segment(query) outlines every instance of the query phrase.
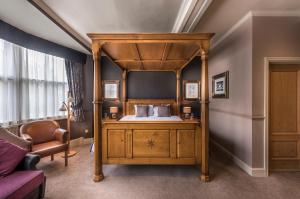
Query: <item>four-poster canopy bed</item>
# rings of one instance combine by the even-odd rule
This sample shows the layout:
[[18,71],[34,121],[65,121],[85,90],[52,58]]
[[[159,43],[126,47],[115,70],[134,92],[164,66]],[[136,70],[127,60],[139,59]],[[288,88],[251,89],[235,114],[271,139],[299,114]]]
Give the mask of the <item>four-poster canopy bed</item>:
[[[209,120],[208,113],[209,104],[208,85],[208,53],[211,39],[214,34],[210,33],[196,33],[190,34],[186,33],[176,34],[87,34],[92,40],[92,48],[94,63],[94,147],[94,152],[95,170],[94,181],[100,181],[104,178],[102,170],[102,164],[160,164],[199,165],[201,169],[201,180],[209,182],[208,151],[209,134],[208,131]],[[201,119],[186,120],[182,120],[178,117],[174,119],[162,119],[148,120],[126,119],[127,117],[131,118],[135,111],[135,105],[170,105],[172,114],[180,116],[181,99],[182,101],[180,84],[181,78],[181,70],[197,56],[201,57],[201,91]],[[174,71],[176,74],[176,99],[127,99],[126,93],[127,73],[131,71]],[[122,109],[124,118],[120,120],[102,120],[102,105],[103,99],[102,94],[101,71],[101,53],[105,53],[107,57],[117,64],[122,70],[122,88],[121,95]]]

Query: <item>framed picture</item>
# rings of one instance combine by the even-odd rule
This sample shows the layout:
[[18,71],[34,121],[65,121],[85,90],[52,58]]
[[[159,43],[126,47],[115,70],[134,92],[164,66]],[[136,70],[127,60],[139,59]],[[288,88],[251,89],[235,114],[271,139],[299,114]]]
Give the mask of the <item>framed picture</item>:
[[195,80],[196,81],[190,80],[184,80],[183,83],[183,96],[184,100],[190,101],[189,100],[193,101],[201,99],[200,98],[200,82]]
[[104,80],[103,83],[103,96],[104,100],[112,101],[116,101],[119,100],[119,80]]
[[226,71],[226,72],[216,75],[212,77],[212,97],[215,98],[229,98],[229,71]]

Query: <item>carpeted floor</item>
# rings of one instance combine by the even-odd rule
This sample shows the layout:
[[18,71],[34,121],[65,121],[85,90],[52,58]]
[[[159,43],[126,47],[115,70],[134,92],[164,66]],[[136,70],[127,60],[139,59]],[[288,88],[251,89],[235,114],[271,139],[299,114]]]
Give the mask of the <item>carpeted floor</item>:
[[108,166],[104,166],[104,173],[105,177],[104,181],[95,184],[92,179],[93,175],[93,159],[89,151],[89,146],[82,147],[74,148],[79,152],[76,156],[69,159],[69,166],[65,169],[63,159],[57,155],[52,163],[49,158],[45,158],[39,163],[38,168],[44,170],[47,177],[46,194],[46,199],[66,199],[70,198],[75,199],[173,199],[192,199],[196,198],[211,199],[217,198],[224,199],[246,199],[250,198],[261,199],[273,199],[282,198],[286,199],[295,198],[300,198],[300,173],[273,173],[270,177],[264,178],[257,178],[251,177],[241,170],[222,155],[213,153],[210,164],[210,171],[213,177],[212,181],[208,183],[204,183],[199,180],[199,172],[197,168],[192,166],[118,166],[112,165]]

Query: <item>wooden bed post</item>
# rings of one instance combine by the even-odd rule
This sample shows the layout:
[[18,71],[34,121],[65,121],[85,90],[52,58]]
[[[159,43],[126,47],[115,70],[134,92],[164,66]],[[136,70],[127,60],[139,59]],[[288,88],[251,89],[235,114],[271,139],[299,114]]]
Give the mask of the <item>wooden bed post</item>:
[[94,62],[94,102],[93,100],[94,108],[94,168],[95,166],[94,175],[94,182],[98,182],[104,179],[102,168],[102,138],[101,140],[102,134],[101,126],[102,118],[102,95],[101,68],[101,50],[102,44],[99,43],[101,42],[93,42],[92,46],[92,50]]
[[176,96],[177,112],[177,113],[179,117],[181,112],[180,110],[181,106],[180,108],[181,104],[181,89],[180,85],[181,75],[181,70],[177,70],[176,73],[176,81],[177,79],[176,86]]
[[126,109],[127,93],[127,71],[125,68],[122,73],[122,102],[123,116],[126,115]]
[[201,46],[201,59],[202,63],[201,68],[201,132],[202,151],[201,170],[201,180],[205,182],[209,182],[209,169],[208,165],[209,157],[209,147],[208,149],[209,141],[209,101],[208,80],[208,49],[203,49],[203,46]]

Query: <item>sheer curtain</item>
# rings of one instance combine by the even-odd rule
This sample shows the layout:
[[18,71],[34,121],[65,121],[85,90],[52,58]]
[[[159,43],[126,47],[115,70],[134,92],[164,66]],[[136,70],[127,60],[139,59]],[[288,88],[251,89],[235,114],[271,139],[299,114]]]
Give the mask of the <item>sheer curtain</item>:
[[65,114],[59,111],[62,102],[66,99],[68,88],[65,67],[65,59],[30,50],[0,39],[0,123],[5,124],[17,123],[22,121],[60,116]]

